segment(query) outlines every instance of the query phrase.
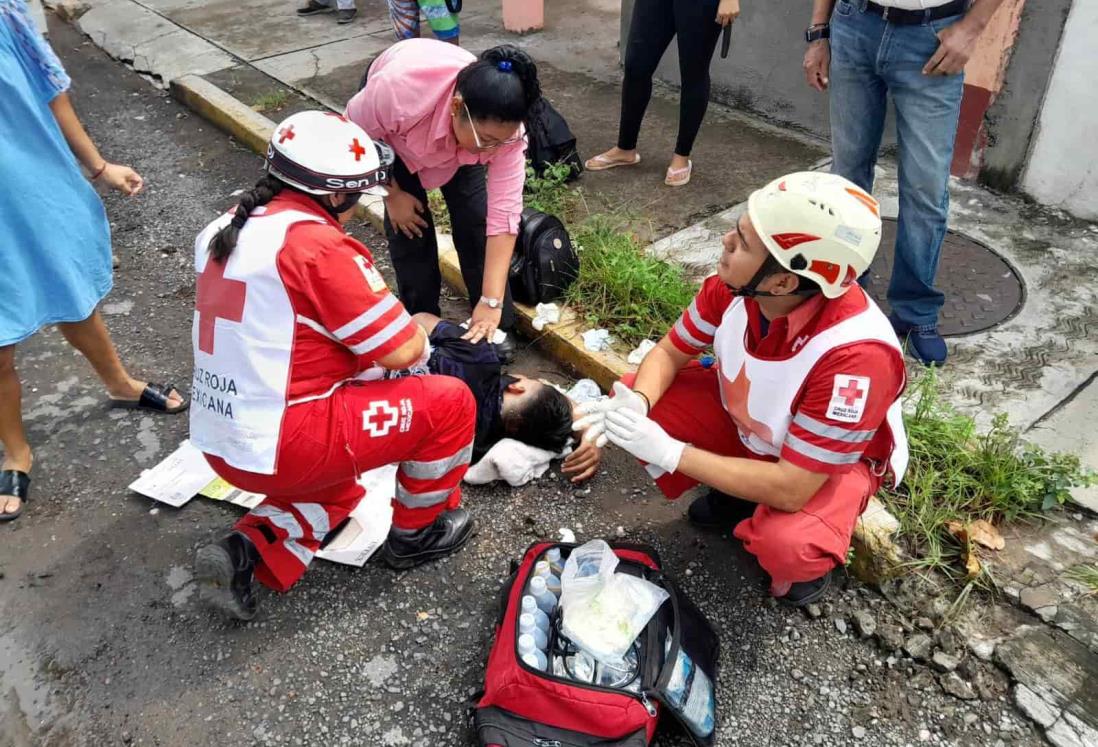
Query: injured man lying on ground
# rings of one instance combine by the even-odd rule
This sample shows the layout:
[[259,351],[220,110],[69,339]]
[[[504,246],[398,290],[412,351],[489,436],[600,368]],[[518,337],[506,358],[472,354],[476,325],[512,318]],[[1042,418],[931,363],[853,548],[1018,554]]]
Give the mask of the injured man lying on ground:
[[[513,485],[522,484],[535,475],[532,471],[567,450],[572,439],[575,403],[549,383],[517,374],[503,373],[503,360],[496,346],[484,340],[475,344],[461,337],[467,333],[463,327],[428,313],[418,313],[412,317],[428,334],[432,352],[424,370],[411,372],[451,376],[462,380],[473,394],[477,410],[472,467],[466,478],[466,482],[479,483],[502,479]],[[578,439],[578,446],[566,456],[561,471],[578,483],[593,476],[599,462],[598,449],[591,443]],[[404,375],[394,372],[390,376]]]

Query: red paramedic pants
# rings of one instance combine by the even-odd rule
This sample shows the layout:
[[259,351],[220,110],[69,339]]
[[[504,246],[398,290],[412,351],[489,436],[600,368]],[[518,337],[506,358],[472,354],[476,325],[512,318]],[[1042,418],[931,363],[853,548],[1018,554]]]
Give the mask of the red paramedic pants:
[[[741,540],[772,579],[772,592],[779,596],[787,593],[789,584],[817,579],[845,561],[854,528],[870,497],[878,490],[881,481],[866,462],[859,462],[846,472],[833,475],[799,512],[787,512],[759,505],[751,517],[740,522],[734,529],[734,536]],[[761,459],[743,445],[734,424],[721,403],[717,370],[692,362],[681,370],[668,390],[652,409],[650,416],[673,437],[707,451],[727,456]],[[662,474],[654,480],[666,497],[675,499],[700,482],[678,472]],[[621,381],[631,387],[636,374],[627,374]]]
[[206,456],[212,467],[223,479],[244,490],[265,494],[267,498],[236,523],[234,529],[248,536],[261,554],[255,578],[277,591],[287,591],[305,572],[325,536],[347,518],[366,492],[355,480],[364,471],[399,462],[392,526],[412,530],[430,525],[440,513],[461,504],[461,483],[471,458],[476,412],[474,399],[468,387],[458,379],[441,376],[413,376],[390,381],[356,382],[337,389],[330,397],[289,406],[284,419],[275,475],[264,475],[235,469],[216,457]]

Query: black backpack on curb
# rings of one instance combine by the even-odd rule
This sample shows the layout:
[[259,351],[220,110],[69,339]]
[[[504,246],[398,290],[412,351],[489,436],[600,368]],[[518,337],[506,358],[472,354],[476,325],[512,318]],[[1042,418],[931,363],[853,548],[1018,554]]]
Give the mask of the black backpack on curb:
[[580,260],[566,229],[558,218],[532,208],[525,208],[522,213],[519,231],[509,270],[509,287],[515,300],[530,305],[550,302],[560,298],[578,276]]
[[564,163],[572,168],[568,181],[575,179],[583,170],[583,165],[577,150],[577,141],[564,118],[543,96],[533,106],[525,123],[528,141],[527,158],[536,173],[541,176],[547,167],[556,163]]

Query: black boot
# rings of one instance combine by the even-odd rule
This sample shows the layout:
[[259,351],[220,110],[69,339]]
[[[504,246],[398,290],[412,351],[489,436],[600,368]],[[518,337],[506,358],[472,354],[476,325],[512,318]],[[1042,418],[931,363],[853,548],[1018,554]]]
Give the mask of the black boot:
[[259,553],[250,539],[239,532],[234,532],[215,543],[201,547],[196,553],[195,572],[200,598],[205,604],[218,610],[228,616],[241,620],[251,620],[256,615],[257,599],[253,584],[254,568],[259,559]]
[[830,572],[821,577],[810,581],[793,583],[787,593],[779,599],[795,607],[804,607],[819,600],[824,595],[831,585],[831,574]]
[[742,520],[751,517],[758,504],[754,503],[728,495],[711,488],[707,493],[694,500],[688,510],[688,517],[689,521],[699,527],[729,530]]
[[430,526],[417,530],[403,530],[393,527],[390,531],[387,539],[381,550],[381,559],[393,569],[403,570],[451,554],[461,548],[473,533],[474,520],[463,507],[442,512]]

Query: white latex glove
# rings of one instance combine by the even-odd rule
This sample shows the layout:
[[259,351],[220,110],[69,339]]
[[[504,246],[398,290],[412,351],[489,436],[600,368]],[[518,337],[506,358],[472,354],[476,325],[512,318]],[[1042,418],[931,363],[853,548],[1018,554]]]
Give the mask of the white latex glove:
[[647,416],[648,406],[647,401],[641,396],[621,382],[615,382],[612,388],[613,397],[603,397],[598,400],[580,405],[576,412],[582,416],[573,423],[573,431],[585,430],[584,440],[594,441],[597,448],[602,448],[609,442],[605,432],[605,418],[607,413],[622,410],[631,410],[643,416]]
[[606,434],[609,440],[640,460],[657,466],[667,472],[676,472],[686,443],[673,438],[655,421],[630,409],[622,409],[605,414]]

